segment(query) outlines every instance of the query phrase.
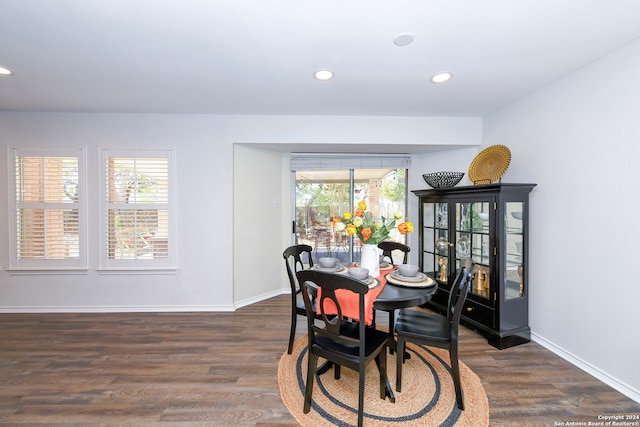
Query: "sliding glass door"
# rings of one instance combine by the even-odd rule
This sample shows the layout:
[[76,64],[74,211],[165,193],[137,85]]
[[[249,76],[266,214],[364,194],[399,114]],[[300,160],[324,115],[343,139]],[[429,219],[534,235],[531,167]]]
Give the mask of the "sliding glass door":
[[[406,211],[406,169],[386,168],[363,168],[358,169],[312,170],[295,170],[295,210],[294,227],[296,244],[307,244],[313,247],[314,263],[321,256],[334,256],[345,262],[358,262],[360,254],[360,241],[349,237],[342,231],[337,231],[335,225],[346,212],[352,212],[359,201],[367,202],[367,209],[378,223],[382,217],[391,218],[398,211],[404,216]],[[395,229],[389,237],[393,240],[405,243],[405,237]]]

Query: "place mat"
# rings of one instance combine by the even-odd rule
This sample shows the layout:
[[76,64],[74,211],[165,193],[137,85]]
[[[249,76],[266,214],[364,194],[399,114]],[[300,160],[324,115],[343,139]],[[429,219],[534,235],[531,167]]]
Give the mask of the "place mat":
[[[471,427],[485,427],[489,425],[489,403],[480,379],[468,366],[460,361],[460,374],[464,395],[465,411],[457,408],[453,383],[450,372],[448,351],[442,349],[422,347],[409,342],[406,347],[411,356],[404,364],[403,371],[402,392],[395,392],[396,356],[387,354],[387,375],[396,396],[396,404],[379,398],[379,374],[375,362],[367,366],[365,377],[364,425],[369,427],[442,426]],[[357,424],[358,386],[358,372],[350,369],[341,369],[341,379],[335,380],[332,371],[315,378],[312,399],[311,412],[303,414],[304,393],[307,365],[307,335],[295,341],[291,355],[284,352],[278,367],[278,380],[282,401],[297,422],[303,427],[352,426]],[[318,366],[325,360],[320,358]]]
[[413,277],[407,276],[402,275],[399,270],[397,270],[390,273],[392,277],[393,278],[402,281],[411,282],[413,283],[426,281],[427,277],[424,273],[420,272],[419,272],[414,276]]
[[380,264],[380,271],[385,271],[394,269],[396,267],[392,264],[387,262]]
[[[368,276],[367,279],[360,280],[364,283],[368,285],[369,289],[373,289],[380,285],[381,282],[375,278],[371,276]],[[348,274],[348,269],[344,269],[346,270],[343,272],[337,273],[339,274],[350,277]]]
[[393,285],[406,287],[417,288],[425,288],[430,287],[436,285],[435,281],[428,276],[424,281],[418,282],[411,282],[395,278],[392,274],[387,274],[385,277],[388,283]]
[[381,281],[372,277],[373,276],[368,276],[373,279],[371,283],[368,284],[369,288],[370,289],[374,289],[381,285]]

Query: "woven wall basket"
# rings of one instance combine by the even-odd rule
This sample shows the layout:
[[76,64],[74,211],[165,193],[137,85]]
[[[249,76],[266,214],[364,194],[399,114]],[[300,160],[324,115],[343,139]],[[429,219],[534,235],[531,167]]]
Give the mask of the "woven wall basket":
[[509,148],[503,145],[494,145],[488,147],[482,151],[475,157],[470,165],[468,173],[469,179],[475,184],[489,184],[499,179],[507,171],[511,158],[511,153]]

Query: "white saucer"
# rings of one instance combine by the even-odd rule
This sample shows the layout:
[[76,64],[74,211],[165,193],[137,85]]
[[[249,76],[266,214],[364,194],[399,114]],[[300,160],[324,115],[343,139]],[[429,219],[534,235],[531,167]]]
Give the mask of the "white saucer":
[[313,268],[319,271],[324,272],[334,273],[342,271],[345,267],[341,265],[337,265],[333,267],[325,268],[315,264]]
[[417,275],[412,277],[408,276],[404,276],[397,271],[395,271],[391,273],[391,277],[407,282],[421,282],[427,279],[427,275],[421,272],[418,272]]

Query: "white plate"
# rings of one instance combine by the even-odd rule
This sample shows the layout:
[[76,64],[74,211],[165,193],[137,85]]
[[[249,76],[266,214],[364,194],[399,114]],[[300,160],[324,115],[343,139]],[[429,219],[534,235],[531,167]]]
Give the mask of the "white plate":
[[314,265],[314,267],[313,268],[319,271],[323,272],[327,272],[334,273],[342,271],[345,267],[341,265],[337,265],[333,267],[327,268],[322,267],[318,265]]
[[395,271],[391,273],[391,277],[407,282],[421,282],[425,280],[426,280],[427,276],[423,273],[422,272],[418,272],[416,276],[411,277],[407,276],[404,276],[397,271]]
[[392,273],[387,276],[387,282],[392,285],[401,287],[414,288],[429,288],[435,286],[436,282],[432,279],[426,276],[423,281],[419,282],[407,282],[409,281],[399,279],[394,277]]

